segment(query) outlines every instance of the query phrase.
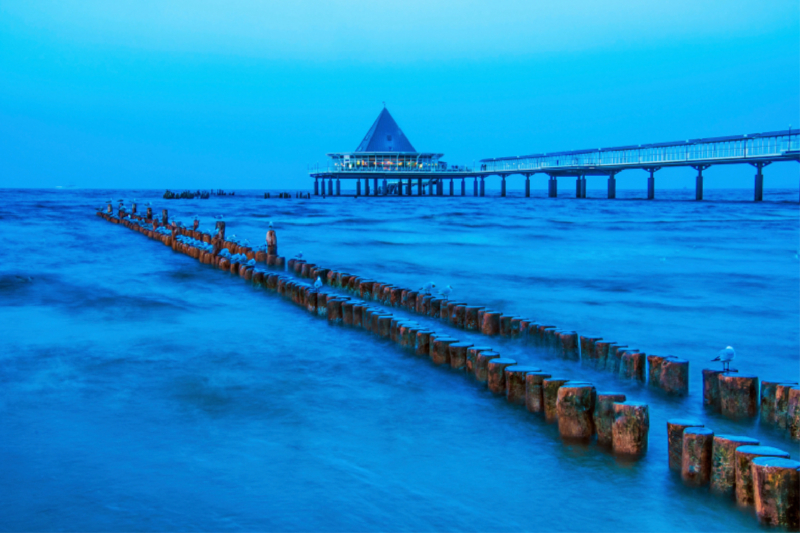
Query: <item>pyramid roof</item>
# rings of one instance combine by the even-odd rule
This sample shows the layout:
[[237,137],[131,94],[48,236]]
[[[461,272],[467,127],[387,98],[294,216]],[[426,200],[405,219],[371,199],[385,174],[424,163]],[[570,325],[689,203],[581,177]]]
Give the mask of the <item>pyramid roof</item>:
[[354,152],[409,152],[416,153],[416,151],[388,111],[385,107],[384,107],[362,141]]

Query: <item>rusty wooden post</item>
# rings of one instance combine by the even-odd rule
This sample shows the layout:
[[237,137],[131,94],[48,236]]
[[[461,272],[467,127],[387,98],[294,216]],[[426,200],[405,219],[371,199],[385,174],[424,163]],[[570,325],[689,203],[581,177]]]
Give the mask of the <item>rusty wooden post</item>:
[[481,332],[485,335],[495,336],[500,334],[500,319],[502,315],[500,312],[488,311],[483,314],[483,320],[481,328]]
[[490,350],[479,352],[476,357],[474,369],[474,375],[477,381],[484,383],[487,383],[488,379],[488,365],[489,361],[500,358],[500,354],[494,351]]
[[516,361],[508,358],[497,358],[488,361],[487,370],[487,381],[489,390],[496,394],[501,394],[505,393],[506,384],[505,383],[505,368],[509,366],[516,365]]
[[790,438],[795,441],[800,440],[800,387],[795,386],[790,388],[789,393],[789,398],[787,410],[787,424]]
[[733,497],[735,488],[735,450],[741,446],[757,446],[761,443],[756,439],[743,436],[721,435],[715,435],[712,447],[712,460],[710,484],[711,491],[717,493]]
[[613,403],[614,413],[614,423],[612,431],[612,444],[614,453],[622,455],[637,456],[642,455],[647,451],[649,427],[649,410],[648,405],[640,402],[625,401]]
[[768,446],[753,446],[745,445],[737,448],[735,452],[735,493],[737,504],[743,507],[754,505],[754,495],[751,465],[753,460],[757,457],[776,457],[788,459],[790,458],[789,454],[782,450]]
[[719,377],[720,403],[722,414],[727,416],[736,418],[743,417],[753,417],[757,415],[758,411],[758,379],[755,375],[721,373]]
[[468,331],[480,331],[481,327],[481,323],[478,319],[478,315],[479,311],[484,308],[479,306],[465,306],[465,321],[464,328]]
[[683,461],[683,431],[687,428],[700,428],[704,425],[696,420],[682,418],[672,418],[667,421],[667,452],[670,470],[676,470],[680,472]]
[[466,367],[467,350],[472,346],[472,343],[466,342],[458,342],[449,345],[449,355],[451,368],[459,370],[464,370]]
[[708,484],[710,479],[712,459],[713,431],[703,427],[691,427],[685,429],[683,433],[682,461],[681,476],[685,483],[694,486],[700,486]]
[[562,438],[588,440],[594,435],[594,425],[593,418],[596,396],[596,388],[590,383],[575,381],[571,381],[562,385],[558,390],[556,406],[558,421],[559,432]]
[[703,404],[717,411],[721,409],[720,400],[719,377],[723,371],[710,369],[702,369],[703,385]]
[[428,356],[430,353],[430,343],[431,337],[435,332],[428,330],[421,330],[416,333],[415,354],[419,356]]
[[450,364],[449,346],[459,342],[457,339],[447,336],[441,336],[434,339],[431,344],[431,360],[437,365]]
[[753,458],[751,467],[755,508],[758,519],[762,525],[782,527],[794,531],[800,530],[800,462],[784,458],[766,457]]
[[541,372],[541,369],[530,366],[519,365],[516,365],[505,368],[505,381],[506,385],[505,389],[507,401],[512,404],[523,405],[526,401],[526,374],[532,372]]
[[626,395],[621,393],[597,393],[593,418],[597,435],[597,441],[598,445],[611,446],[613,442],[613,429],[614,415],[613,404],[616,402],[622,402],[626,401]]
[[467,349],[466,360],[466,371],[474,375],[477,358],[479,353],[492,350],[491,347],[485,346],[472,346]]
[[555,421],[557,418],[557,407],[558,389],[570,380],[565,378],[557,377],[551,377],[543,379],[543,394],[545,418],[549,422]]
[[525,377],[526,390],[525,393],[525,401],[528,411],[535,413],[544,413],[544,407],[543,384],[544,380],[553,376],[544,372],[528,372]]
[[588,334],[586,335],[580,335],[580,340],[581,360],[582,364],[589,366],[593,368],[597,367],[596,352],[596,342],[602,340],[602,337],[596,335]]

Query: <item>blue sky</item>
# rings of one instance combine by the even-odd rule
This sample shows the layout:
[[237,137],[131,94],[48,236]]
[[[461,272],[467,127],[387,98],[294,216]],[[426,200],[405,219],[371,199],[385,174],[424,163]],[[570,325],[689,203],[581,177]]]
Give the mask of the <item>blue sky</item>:
[[[46,187],[71,184],[88,187],[308,188],[307,165],[324,162],[326,152],[354,150],[385,102],[417,150],[445,152],[448,163],[467,163],[485,157],[675,140],[800,127],[800,11],[795,0],[753,0],[642,2],[637,1],[391,2],[122,1],[0,2],[0,186]],[[706,186],[752,187],[753,167],[713,167],[706,172]],[[783,163],[766,168],[766,187],[797,187],[800,165]],[[692,170],[675,171],[659,187],[693,185]],[[630,171],[620,175],[620,187],[643,186],[644,177]]]

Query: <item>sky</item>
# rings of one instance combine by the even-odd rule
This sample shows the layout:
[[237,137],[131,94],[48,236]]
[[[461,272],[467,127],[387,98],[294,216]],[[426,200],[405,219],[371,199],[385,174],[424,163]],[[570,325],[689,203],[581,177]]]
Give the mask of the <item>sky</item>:
[[[443,152],[449,164],[470,164],[483,158],[781,130],[800,126],[800,11],[796,0],[676,0],[653,2],[611,0],[509,1],[243,1],[11,0],[0,2],[0,187],[40,187],[286,189],[310,188],[309,166],[326,163],[325,153],[354,150],[385,103],[413,145],[420,151]],[[716,166],[704,172],[706,187],[753,187],[753,166]],[[779,162],[765,169],[765,187],[798,187],[800,164]],[[659,188],[694,186],[694,170],[662,170]],[[644,171],[627,171],[618,175],[618,188],[646,186]]]

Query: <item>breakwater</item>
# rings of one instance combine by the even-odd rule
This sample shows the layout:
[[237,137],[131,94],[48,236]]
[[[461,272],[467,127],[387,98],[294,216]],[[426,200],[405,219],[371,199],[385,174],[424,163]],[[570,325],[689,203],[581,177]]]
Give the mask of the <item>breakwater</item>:
[[[546,383],[555,394],[556,416],[561,434],[566,437],[585,437],[587,424],[586,413],[586,398],[590,398],[593,394],[590,386],[566,380],[553,379]],[[514,361],[496,357],[486,360],[486,379],[491,391],[503,392],[510,402],[519,402],[519,376],[514,376],[513,365]],[[456,339],[438,337],[431,335],[434,339],[433,347],[429,347],[428,354],[434,361],[444,365],[449,355],[451,367],[455,363],[457,368],[468,367],[469,355],[469,346],[460,346]],[[169,240],[170,246],[200,260],[204,256],[204,246],[199,246],[200,240],[190,241],[185,233],[192,231],[180,228],[162,228],[160,232],[162,242]],[[255,261],[255,256],[259,251],[247,250],[247,247],[230,243],[232,250],[241,257],[226,263],[222,261],[216,266],[225,265],[227,270],[237,273],[244,278],[258,282],[258,273],[255,269],[243,264],[244,260]],[[275,290],[299,304],[308,307],[308,300],[303,304],[298,303],[298,299],[307,296],[305,292],[309,285],[304,288],[302,283],[295,279],[272,273],[263,273],[268,285],[270,279],[275,279]],[[393,316],[382,313],[384,309],[378,307],[373,311],[367,310],[367,315],[370,319],[370,330],[379,335],[391,337]],[[340,301],[336,296],[330,300],[326,297],[324,312],[326,317],[333,322],[345,323],[347,312],[345,302],[339,307],[336,302]],[[290,260],[288,266],[295,273],[311,272],[317,266],[296,260]],[[533,368],[521,371],[528,375],[542,372]],[[359,283],[359,297],[368,294],[371,299],[372,290],[365,294]],[[323,311],[318,301],[314,306],[314,311],[318,314]],[[546,406],[549,398],[543,390],[542,401]],[[598,342],[597,338],[587,336],[581,340]],[[514,317],[506,321],[513,330]],[[503,320],[498,321],[498,330],[503,328]],[[479,360],[480,352],[477,352],[475,362]],[[461,304],[455,302],[454,305],[457,310]],[[596,401],[600,399],[600,395],[595,393]],[[576,413],[583,413],[584,417],[576,416]],[[481,365],[473,363],[473,369]],[[407,297],[406,309],[410,308]],[[177,233],[184,239],[176,238]],[[530,403],[536,404],[535,397]],[[553,393],[549,397],[552,404]],[[787,469],[785,464],[779,468]],[[247,258],[252,252],[253,258]],[[440,320],[442,316],[440,304]],[[777,468],[774,464],[769,468]],[[512,384],[517,383],[516,389]],[[203,240],[210,236],[203,236]]]

